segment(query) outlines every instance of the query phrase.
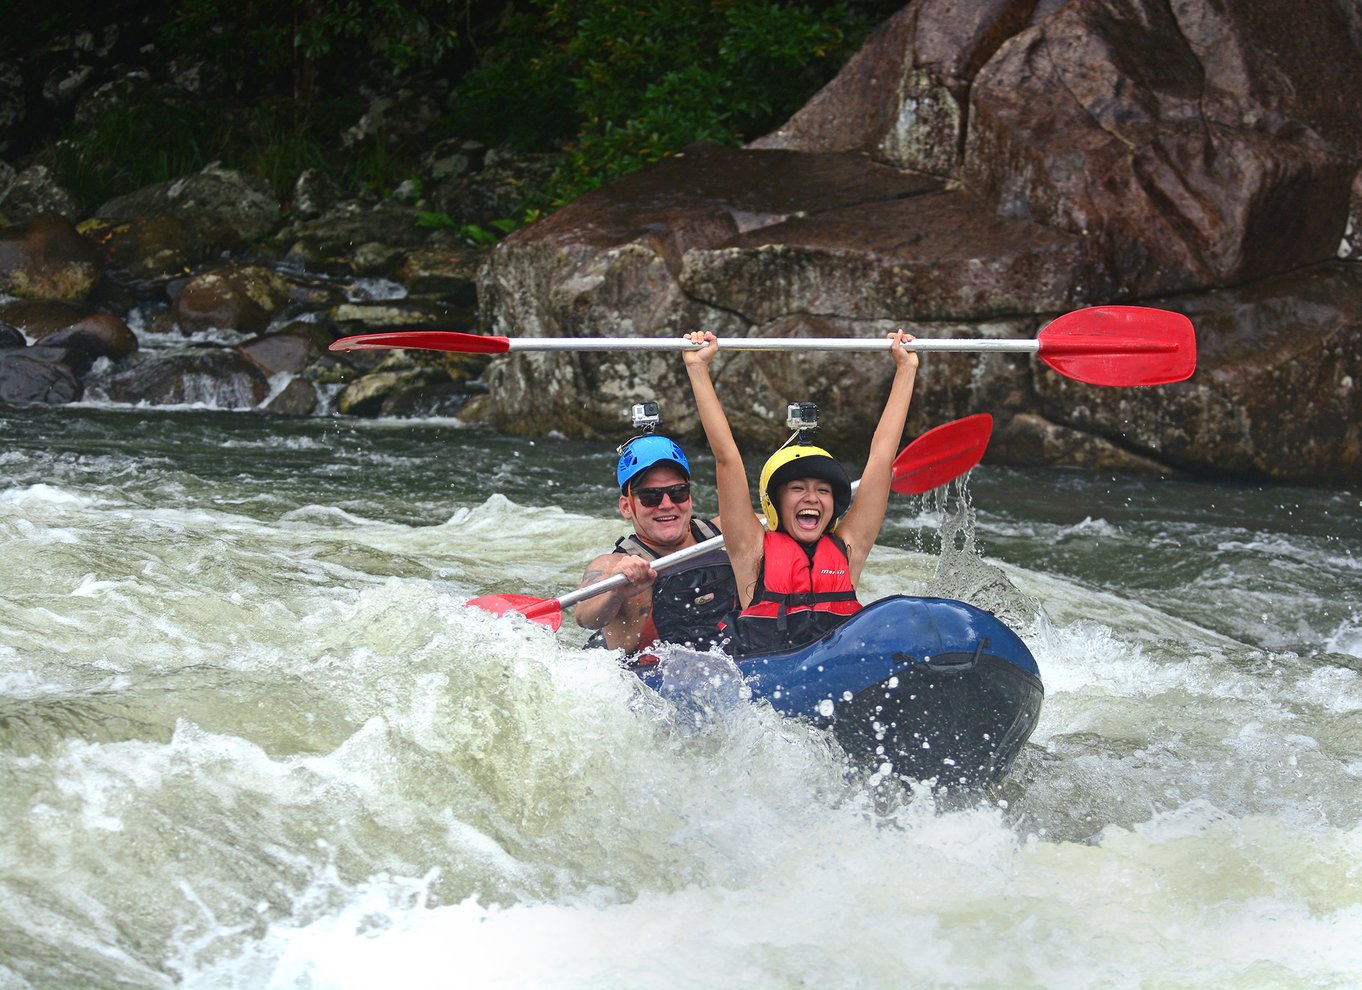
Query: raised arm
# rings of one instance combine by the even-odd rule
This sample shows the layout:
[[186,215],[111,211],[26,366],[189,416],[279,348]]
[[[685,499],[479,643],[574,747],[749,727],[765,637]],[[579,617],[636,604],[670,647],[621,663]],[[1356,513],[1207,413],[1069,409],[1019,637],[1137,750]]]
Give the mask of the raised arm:
[[716,460],[716,487],[726,546],[733,569],[741,604],[745,607],[750,601],[761,559],[764,531],[755,514],[744,464],[710,377],[710,365],[718,349],[718,341],[711,332],[689,334],[687,339],[707,345],[698,350],[684,352],[683,356],[700,418],[711,451]]
[[847,544],[852,584],[857,583],[864,563],[878,536],[886,513],[892,477],[892,466],[905,426],[919,361],[916,353],[901,346],[915,338],[900,331],[887,335],[896,340],[889,350],[896,367],[889,395],[872,439],[868,457],[854,501],[836,531]]

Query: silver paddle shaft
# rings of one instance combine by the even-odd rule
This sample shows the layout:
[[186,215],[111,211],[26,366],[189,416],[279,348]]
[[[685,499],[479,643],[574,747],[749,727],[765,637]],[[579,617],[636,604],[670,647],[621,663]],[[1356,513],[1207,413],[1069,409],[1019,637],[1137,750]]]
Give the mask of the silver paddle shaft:
[[[655,338],[582,337],[578,338],[513,338],[508,341],[510,351],[572,352],[577,351],[650,351],[654,352],[698,350],[702,346],[681,338]],[[750,338],[734,337],[719,339],[720,350],[773,351],[815,351],[860,352],[886,350],[892,345],[888,338]],[[903,345],[913,351],[1035,353],[1041,348],[1039,339],[944,339],[918,338]]]

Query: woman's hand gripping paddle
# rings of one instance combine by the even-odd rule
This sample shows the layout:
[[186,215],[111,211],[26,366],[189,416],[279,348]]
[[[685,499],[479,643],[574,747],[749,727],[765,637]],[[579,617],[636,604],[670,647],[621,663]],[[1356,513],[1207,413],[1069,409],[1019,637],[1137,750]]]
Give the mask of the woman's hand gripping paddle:
[[[891,490],[905,494],[919,494],[943,485],[967,472],[979,462],[987,446],[992,431],[992,417],[985,412],[947,423],[928,431],[903,449],[892,464]],[[498,615],[515,611],[534,622],[549,626],[555,631],[561,629],[563,608],[627,584],[625,575],[617,574],[556,598],[544,599],[512,594],[490,595],[471,599],[467,604]],[[662,572],[692,558],[723,546],[724,537],[719,535],[652,561],[654,571]]]
[[[1035,339],[916,339],[904,346],[916,351],[1034,353],[1049,367],[1072,379],[1094,385],[1137,386],[1172,383],[1190,378],[1196,366],[1195,334],[1190,320],[1184,315],[1154,308],[1131,306],[1102,306],[1082,309],[1062,315],[1042,329]],[[329,346],[334,351],[404,348],[492,354],[514,351],[680,351],[700,347],[684,338],[512,338],[445,331],[423,330],[362,334],[338,339]],[[722,350],[809,351],[883,351],[891,344],[884,338],[726,338],[721,341]]]

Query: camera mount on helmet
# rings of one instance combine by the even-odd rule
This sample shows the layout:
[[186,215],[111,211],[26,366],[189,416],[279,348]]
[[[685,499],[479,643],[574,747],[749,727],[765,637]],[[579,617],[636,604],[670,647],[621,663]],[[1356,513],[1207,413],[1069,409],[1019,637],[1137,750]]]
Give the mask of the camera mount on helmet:
[[799,445],[807,445],[819,428],[819,413],[817,405],[811,401],[789,403],[787,407],[787,427],[795,431],[790,440]]
[[632,405],[630,412],[632,428],[638,432],[615,449],[620,456],[616,469],[616,479],[622,492],[626,492],[631,481],[648,469],[659,464],[671,464],[680,470],[688,479],[690,475],[689,463],[683,451],[672,439],[655,434],[660,422],[656,401],[646,401]]
[[631,423],[634,430],[643,430],[645,435],[654,433],[660,423],[660,417],[658,411],[658,404],[654,401],[648,401],[635,404],[631,407]]

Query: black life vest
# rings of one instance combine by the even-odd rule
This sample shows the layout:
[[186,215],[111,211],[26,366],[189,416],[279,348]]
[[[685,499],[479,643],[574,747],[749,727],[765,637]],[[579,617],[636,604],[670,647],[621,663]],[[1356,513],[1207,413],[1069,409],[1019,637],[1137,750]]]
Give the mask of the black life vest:
[[[644,648],[656,641],[678,644],[701,650],[709,649],[712,645],[726,646],[729,638],[725,625],[732,622],[738,610],[737,588],[727,552],[720,546],[659,575],[652,588],[652,611],[640,637],[639,648]],[[613,552],[633,555],[653,560],[661,556],[633,533],[617,541]],[[697,543],[720,535],[720,530],[710,522],[691,519],[691,534]],[[588,646],[603,646],[603,635],[597,632],[588,642]]]
[[815,641],[834,629],[861,608],[850,579],[850,566],[845,544],[839,537],[825,533],[811,551],[788,534],[777,531],[764,534],[763,554],[751,603],[735,621],[735,650],[740,656],[793,649]]

